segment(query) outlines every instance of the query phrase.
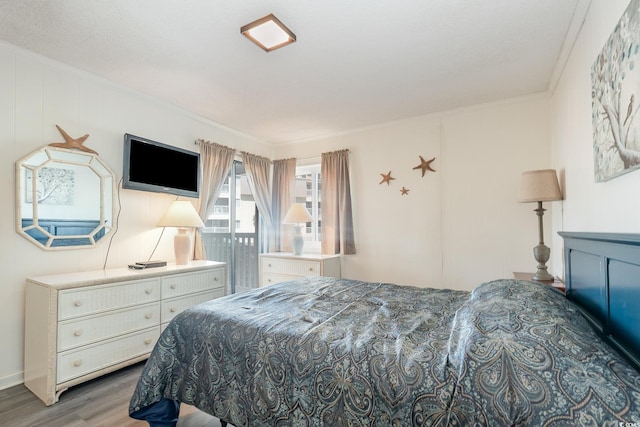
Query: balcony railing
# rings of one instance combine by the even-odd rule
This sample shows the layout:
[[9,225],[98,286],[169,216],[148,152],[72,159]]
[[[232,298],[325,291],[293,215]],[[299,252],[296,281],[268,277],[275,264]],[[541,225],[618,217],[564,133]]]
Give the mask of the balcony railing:
[[[229,295],[232,291],[232,281],[235,277],[235,292],[240,292],[258,287],[258,241],[256,233],[236,233],[234,242],[230,233],[208,233],[204,232],[202,236],[208,260],[227,262],[227,292]],[[232,264],[232,254],[235,254],[235,268],[233,276],[230,271]]]

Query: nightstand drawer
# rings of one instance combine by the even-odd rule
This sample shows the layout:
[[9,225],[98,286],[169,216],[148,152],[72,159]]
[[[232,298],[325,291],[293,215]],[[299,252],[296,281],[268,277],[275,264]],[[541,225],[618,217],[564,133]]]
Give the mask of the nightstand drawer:
[[268,273],[264,273],[262,277],[262,282],[259,286],[268,286],[273,284],[282,282],[296,280],[301,278],[298,276],[292,276],[277,274]]
[[275,253],[260,254],[260,273],[259,286],[267,286],[276,283],[294,280],[305,277],[327,276],[334,277],[340,277],[340,255],[334,255],[308,254],[296,255],[280,252]]
[[290,259],[280,259],[263,257],[261,261],[262,263],[262,272],[265,274],[279,274],[303,277],[308,276],[320,276],[321,270],[321,263],[317,261],[298,260]]

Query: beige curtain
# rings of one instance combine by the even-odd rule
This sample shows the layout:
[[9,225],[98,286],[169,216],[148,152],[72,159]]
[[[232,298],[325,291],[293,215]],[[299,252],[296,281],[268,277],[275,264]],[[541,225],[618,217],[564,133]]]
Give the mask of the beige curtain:
[[[221,188],[226,178],[233,163],[236,150],[225,146],[199,139],[196,142],[199,146],[201,165],[201,183],[198,213],[204,223],[211,213],[212,213]],[[196,229],[195,238],[194,259],[206,259],[206,253],[202,239],[201,230]]]
[[349,150],[342,150],[337,152],[322,153],[321,164],[322,189],[321,193],[322,211],[322,254],[356,254],[353,226],[349,170]]
[[296,159],[294,158],[273,161],[273,186],[272,205],[273,223],[275,242],[274,247],[274,251],[292,252],[292,248],[289,227],[282,225],[282,221],[289,208],[295,201],[295,191]]
[[264,224],[263,235],[263,242],[268,251],[274,250],[275,244],[271,205],[271,183],[270,179],[271,163],[270,159],[245,152],[242,152],[242,159],[247,176],[249,186],[252,193],[262,220]]

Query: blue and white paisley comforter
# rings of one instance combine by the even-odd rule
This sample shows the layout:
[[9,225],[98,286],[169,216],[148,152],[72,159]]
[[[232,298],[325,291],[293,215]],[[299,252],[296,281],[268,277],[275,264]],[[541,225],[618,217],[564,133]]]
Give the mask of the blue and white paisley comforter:
[[144,416],[145,410],[165,398],[187,403],[237,426],[614,426],[640,422],[640,374],[598,337],[573,305],[548,286],[512,280],[501,280],[482,284],[472,292],[418,288],[329,278],[313,278],[279,284],[204,303],[178,315],[163,333],[147,363],[129,404],[132,417]]

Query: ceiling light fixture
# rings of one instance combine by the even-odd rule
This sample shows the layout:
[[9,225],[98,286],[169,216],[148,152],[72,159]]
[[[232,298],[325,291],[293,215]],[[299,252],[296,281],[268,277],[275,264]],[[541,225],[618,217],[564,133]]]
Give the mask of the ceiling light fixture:
[[271,51],[292,43],[296,42],[296,35],[290,30],[279,20],[272,14],[266,16],[241,27],[241,33],[267,52]]

